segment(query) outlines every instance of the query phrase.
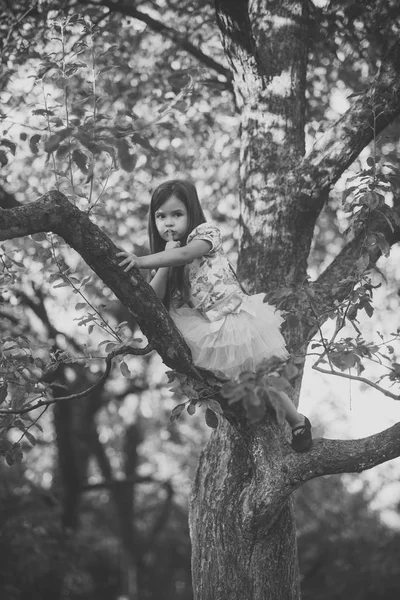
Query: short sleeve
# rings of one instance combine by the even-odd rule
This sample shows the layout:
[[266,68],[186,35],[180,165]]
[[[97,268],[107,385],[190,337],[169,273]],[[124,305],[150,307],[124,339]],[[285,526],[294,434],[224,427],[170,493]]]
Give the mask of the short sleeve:
[[222,244],[221,234],[218,228],[214,225],[206,222],[199,225],[190,233],[187,239],[187,243],[197,239],[200,240],[204,240],[210,242],[212,246],[210,250],[207,254],[213,253],[221,248]]

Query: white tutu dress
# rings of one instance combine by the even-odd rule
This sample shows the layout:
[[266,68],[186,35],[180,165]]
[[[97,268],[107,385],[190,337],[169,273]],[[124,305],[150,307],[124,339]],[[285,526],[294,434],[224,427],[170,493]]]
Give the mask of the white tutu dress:
[[177,298],[173,299],[170,314],[191,350],[194,363],[198,367],[211,371],[221,377],[234,378],[244,371],[254,371],[263,360],[274,357],[286,359],[288,355],[280,328],[283,319],[278,311],[272,306],[263,302],[264,294],[249,296],[243,292],[222,249],[221,235],[217,227],[209,223],[203,223],[195,228],[188,237],[187,244],[194,239],[206,240],[212,244],[208,253],[185,266],[185,276],[190,292],[190,303],[180,306]]

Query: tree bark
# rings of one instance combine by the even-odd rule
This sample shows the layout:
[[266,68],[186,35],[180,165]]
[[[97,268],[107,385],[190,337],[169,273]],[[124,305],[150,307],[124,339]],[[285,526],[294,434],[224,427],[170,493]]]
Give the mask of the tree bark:
[[[256,0],[231,3],[227,0],[217,0],[216,5],[218,22],[222,33],[225,50],[233,72],[236,101],[241,121],[241,141],[240,164],[242,234],[238,267],[242,279],[251,291],[267,291],[283,285],[301,285],[306,279],[308,258],[316,220],[332,185],[371,139],[372,108],[381,112],[376,126],[381,130],[399,114],[399,50],[396,46],[371,87],[315,147],[308,158],[304,159],[304,95],[307,58],[307,2],[292,0],[260,2]],[[307,480],[327,472],[344,472],[342,460],[353,470],[369,468],[384,457],[371,449],[385,448],[385,457],[400,450],[395,431],[388,430],[365,440],[352,441],[353,446],[341,441],[326,440],[315,443],[311,452],[299,456],[291,450],[284,438],[286,433],[270,418],[263,424],[248,428],[239,415],[236,429],[223,423],[212,437],[200,460],[190,503],[190,522],[193,551],[192,574],[196,600],[240,600],[297,600],[300,596],[293,510],[290,498],[293,491]],[[312,328],[302,328],[287,339],[290,347],[308,342]],[[334,268],[344,268],[350,254],[344,251]],[[318,282],[324,289],[329,287],[329,272]]]
[[[263,599],[280,600],[290,600],[300,598],[294,516],[290,496],[284,498],[279,507],[266,506],[270,501],[275,502],[274,489],[275,478],[280,476],[277,471],[270,480],[268,493],[261,499],[256,491],[257,481],[261,481],[255,456],[263,451],[266,439],[270,442],[269,449],[274,455],[282,453],[277,426],[239,433],[224,420],[213,434],[201,456],[195,480],[193,484],[190,505],[190,528],[192,543],[192,575],[196,600],[259,600]],[[265,518],[266,509],[272,518]],[[272,428],[275,435],[270,436]]]
[[[219,0],[216,5],[226,53],[233,72],[235,95],[241,122],[241,151],[242,237],[239,270],[252,291],[266,291],[284,283],[297,284],[304,280],[315,222],[331,186],[371,138],[370,117],[378,96],[380,116],[377,122],[381,130],[400,112],[399,44],[395,46],[370,89],[358,99],[347,114],[316,145],[308,157],[304,158],[304,97],[307,44],[307,2],[298,0]],[[363,470],[400,455],[399,425],[364,440],[317,440],[312,450],[304,455],[294,454],[286,440],[284,431],[269,414],[263,423],[250,426],[238,410],[229,422],[223,419],[202,455],[192,492],[190,520],[193,548],[193,578],[196,600],[266,600],[290,600],[300,598],[291,493],[307,480],[327,474]],[[64,238],[132,311],[144,333],[169,366],[196,378],[200,375],[192,366],[188,349],[155,296],[136,270],[129,276],[117,267],[116,246],[58,192],[52,192],[36,203],[23,207],[0,211],[0,240],[42,231],[54,231]],[[352,262],[350,245],[320,279],[319,284],[328,289],[331,281]],[[303,331],[296,337],[306,343],[311,331]]]

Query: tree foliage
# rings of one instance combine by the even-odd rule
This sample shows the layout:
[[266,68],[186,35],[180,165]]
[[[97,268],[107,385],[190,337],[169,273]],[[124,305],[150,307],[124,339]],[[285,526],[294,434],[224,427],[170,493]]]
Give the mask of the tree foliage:
[[[66,2],[35,2],[27,9],[23,1],[2,6],[2,112],[0,218],[6,240],[15,224],[8,209],[17,206],[20,231],[39,206],[56,227],[39,227],[29,236],[0,246],[1,274],[1,452],[10,466],[20,462],[24,450],[28,466],[33,463],[46,436],[47,409],[55,402],[54,423],[57,436],[58,464],[51,457],[51,444],[46,444],[47,471],[54,480],[52,487],[62,495],[63,526],[77,530],[80,516],[87,523],[101,511],[101,500],[82,505],[83,490],[91,478],[110,487],[108,494],[119,516],[109,529],[119,539],[130,580],[122,592],[149,589],[151,576],[142,560],[156,561],[155,540],[168,535],[166,515],[172,502],[162,471],[162,450],[153,446],[160,424],[172,420],[165,437],[174,455],[174,475],[182,468],[193,474],[194,460],[183,461],[180,427],[201,446],[208,435],[201,421],[187,419],[201,408],[207,425],[214,429],[225,415],[236,428],[243,415],[254,428],[275,416],[280,423],[279,391],[298,392],[307,342],[314,336],[311,352],[318,355],[313,367],[331,375],[356,379],[398,400],[399,369],[397,324],[377,342],[365,339],[362,314],[373,315],[377,259],[388,255],[399,236],[396,165],[398,156],[397,123],[399,10],[395,2],[329,2],[323,9],[308,2],[308,65],[304,80],[307,102],[304,125],[309,152],[303,159],[301,143],[288,158],[271,133],[251,132],[263,144],[276,145],[276,154],[263,148],[248,157],[238,134],[249,126],[244,108],[249,88],[257,97],[259,80],[275,76],[263,54],[254,51],[261,29],[252,28],[254,47],[248,47],[247,19],[254,18],[247,3],[242,2],[236,19],[225,2],[219,2],[216,22],[212,2],[79,3],[79,13]],[[227,250],[235,260],[241,241],[239,271],[250,289],[261,288],[286,315],[285,334],[293,356],[288,365],[264,364],[257,375],[247,374],[223,387],[210,375],[193,372],[183,342],[135,274],[135,284],[155,320],[150,326],[135,305],[139,296],[128,299],[132,283],[117,287],[113,254],[118,246],[146,252],[144,225],[150,188],[175,173],[188,174],[197,181],[207,212],[221,225]],[[264,151],[272,174],[282,160],[298,162],[287,178],[293,183],[301,172],[302,187],[292,187],[301,208],[288,230],[295,243],[291,248],[266,219],[267,237],[260,238],[238,230],[238,162],[256,165]],[[289,466],[296,469],[298,480],[283,483],[285,492],[320,474],[363,469],[398,455],[394,429],[361,444],[322,441],[309,461],[288,457]],[[241,181],[242,199],[266,202],[266,214],[279,212],[281,187],[272,178],[261,188],[250,168],[249,177]],[[151,469],[160,525],[145,511],[149,498],[142,491],[140,460]],[[178,406],[157,378],[157,358],[137,356],[155,347],[169,366]],[[88,219],[111,239],[96,246],[84,234]],[[136,500],[148,522],[149,543],[140,534],[139,516],[131,512]],[[144,427],[134,442],[128,419],[142,423],[147,409],[151,432]],[[310,267],[319,274],[314,280],[304,275],[311,239],[314,245]],[[248,59],[254,70],[244,84],[237,75]],[[161,398],[160,416],[144,406],[153,398]],[[120,477],[128,481],[130,491],[111,486]],[[312,551],[303,563],[304,572],[314,569]],[[346,171],[366,146],[368,151],[350,173]],[[111,260],[95,255],[102,244]],[[150,346],[136,332],[138,324],[146,333]],[[340,234],[339,218],[346,222],[347,236]],[[112,431],[123,430],[124,447]],[[221,45],[217,22],[223,31],[225,48]],[[46,532],[50,546],[58,534]],[[292,270],[287,270],[288,252],[292,253]],[[386,442],[388,450],[383,459],[380,444]],[[136,407],[134,416],[127,417],[132,402]],[[295,234],[303,227],[305,235],[299,241]],[[261,476],[259,489],[270,489]],[[69,248],[79,251],[91,268]],[[74,209],[65,209],[65,195]],[[337,192],[329,193],[341,176]],[[254,209],[250,201],[242,213]]]

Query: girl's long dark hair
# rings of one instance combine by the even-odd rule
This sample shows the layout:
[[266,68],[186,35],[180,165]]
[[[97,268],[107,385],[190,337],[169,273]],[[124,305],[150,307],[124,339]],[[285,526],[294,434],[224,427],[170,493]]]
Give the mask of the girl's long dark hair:
[[[156,253],[165,250],[165,242],[158,232],[155,220],[155,213],[170,197],[174,196],[184,203],[188,213],[188,228],[186,236],[180,240],[182,246],[186,244],[188,234],[196,227],[200,224],[206,222],[205,216],[201,207],[195,186],[188,180],[173,179],[165,182],[158,186],[153,193],[150,204],[148,230],[150,249],[151,253]],[[188,302],[188,287],[184,275],[184,266],[171,267],[166,295],[164,299],[164,303],[168,309],[173,295],[178,295],[181,304]]]

